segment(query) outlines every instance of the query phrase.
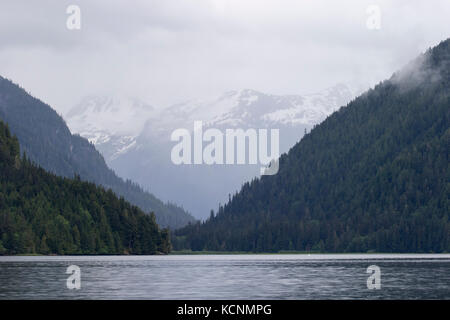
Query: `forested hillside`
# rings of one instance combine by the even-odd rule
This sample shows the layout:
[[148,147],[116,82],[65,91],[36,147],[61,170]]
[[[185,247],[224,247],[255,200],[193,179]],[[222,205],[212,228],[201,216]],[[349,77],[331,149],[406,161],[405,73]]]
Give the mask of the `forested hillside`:
[[28,159],[20,157],[18,139],[12,136],[7,126],[0,120],[0,254],[38,253],[43,254],[144,254],[167,253],[171,250],[168,230],[159,230],[153,214],[147,215],[138,208],[119,198],[111,191],[106,191],[92,183],[83,182],[79,179],[62,178],[47,172],[31,163]]
[[399,72],[340,109],[311,131],[286,154],[281,156],[279,174],[272,176],[264,176],[247,184],[224,206],[219,208],[218,213],[203,224],[198,223],[177,231],[176,248],[198,250],[231,250],[265,252],[289,250],[332,252],[450,252],[450,181],[449,164],[450,136],[450,40],[446,40],[413,61]]
[[0,120],[7,122],[12,133],[18,137],[22,150],[30,160],[41,166],[45,169],[60,176],[71,178],[78,174],[82,180],[96,183],[103,186],[107,189],[111,188],[116,194],[123,197],[146,212],[155,212],[157,223],[163,227],[178,228],[196,220],[192,216],[176,205],[164,203],[151,194],[143,190],[137,185],[129,181],[124,181],[108,168],[102,156],[89,141],[77,135],[72,135],[63,119],[49,106],[30,95],[24,90],[8,80],[0,77]]

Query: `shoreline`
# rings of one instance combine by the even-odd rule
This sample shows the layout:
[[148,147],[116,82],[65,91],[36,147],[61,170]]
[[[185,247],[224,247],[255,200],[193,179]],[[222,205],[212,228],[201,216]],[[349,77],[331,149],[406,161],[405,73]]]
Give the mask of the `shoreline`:
[[450,255],[448,252],[432,253],[408,252],[345,252],[333,253],[293,251],[267,252],[249,252],[227,251],[198,251],[179,250],[164,254],[143,255],[121,254],[69,254],[65,255],[51,254],[27,254],[5,255],[0,255],[0,259],[3,257],[84,257],[104,257],[113,256],[120,257],[159,256],[199,256],[203,255],[207,256],[218,255],[232,255],[236,256],[240,255],[244,256],[255,255],[261,256],[266,255],[302,255],[306,256],[327,255],[375,255],[427,255]]

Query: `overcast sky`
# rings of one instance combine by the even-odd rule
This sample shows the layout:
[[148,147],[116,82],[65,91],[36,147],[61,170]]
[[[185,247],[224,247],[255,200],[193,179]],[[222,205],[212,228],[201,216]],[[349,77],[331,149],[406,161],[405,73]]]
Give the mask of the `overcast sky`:
[[[369,86],[389,76],[397,69],[429,47],[450,36],[450,0],[339,1],[261,0],[148,0],[136,1],[88,0],[84,1],[44,0],[36,1],[0,0],[0,75],[9,78],[63,114],[85,95],[119,93],[138,97],[155,106],[165,106],[190,98],[209,96],[235,89],[249,88],[275,94],[292,94],[314,92],[338,83],[348,83]],[[67,6],[77,4],[81,10],[81,30],[70,30],[66,28]],[[380,30],[370,30],[365,23],[371,14],[366,11],[370,5],[378,5],[381,11]]]

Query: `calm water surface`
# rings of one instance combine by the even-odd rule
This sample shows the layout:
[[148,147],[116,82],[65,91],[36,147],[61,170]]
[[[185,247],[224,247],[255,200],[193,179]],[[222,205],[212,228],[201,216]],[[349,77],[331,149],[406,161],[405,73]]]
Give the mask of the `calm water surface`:
[[[315,255],[190,255],[156,256],[112,256],[0,257],[0,299],[450,299],[450,255]],[[81,288],[77,290],[69,290],[66,285],[66,270],[69,265],[78,265],[81,270]],[[381,290],[371,290],[367,288],[367,268],[371,265],[377,265],[381,271]]]

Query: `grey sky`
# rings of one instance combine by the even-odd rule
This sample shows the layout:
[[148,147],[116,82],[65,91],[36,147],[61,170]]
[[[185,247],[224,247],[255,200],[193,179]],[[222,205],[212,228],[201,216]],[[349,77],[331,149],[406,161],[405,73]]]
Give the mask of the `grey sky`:
[[[367,86],[388,77],[396,70],[429,47],[450,36],[450,2],[446,0],[425,1],[421,0],[364,1],[236,0],[203,0],[81,1],[43,0],[37,1],[1,0],[0,5],[0,74],[11,79],[64,114],[84,95],[118,92],[138,97],[153,105],[164,106],[185,99],[217,94],[233,89],[248,88],[276,94],[289,94],[313,92],[340,82]],[[81,7],[81,30],[71,31],[66,28],[66,9],[71,3]],[[374,4],[381,8],[381,30],[370,30],[366,27],[367,7]]]

